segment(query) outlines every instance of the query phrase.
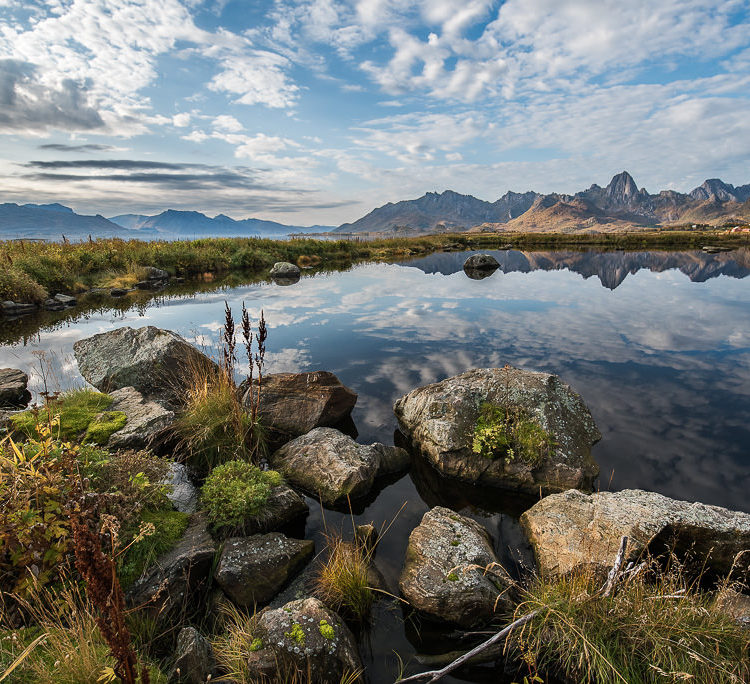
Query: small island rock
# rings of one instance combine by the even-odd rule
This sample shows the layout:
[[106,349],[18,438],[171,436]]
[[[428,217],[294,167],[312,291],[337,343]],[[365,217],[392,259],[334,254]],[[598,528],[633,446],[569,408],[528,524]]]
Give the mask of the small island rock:
[[287,262],[276,262],[269,273],[271,277],[286,278],[299,278],[301,273],[300,269],[297,265]]
[[463,266],[464,270],[471,271],[493,271],[499,268],[500,264],[492,255],[486,254],[475,254],[467,258]]

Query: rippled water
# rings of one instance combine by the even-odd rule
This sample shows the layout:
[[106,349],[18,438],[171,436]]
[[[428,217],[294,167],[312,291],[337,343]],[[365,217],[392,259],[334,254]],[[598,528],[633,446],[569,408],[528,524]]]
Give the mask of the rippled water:
[[[361,441],[393,442],[396,423],[391,409],[394,399],[414,388],[475,367],[511,365],[557,373],[583,396],[604,436],[593,452],[601,467],[600,489],[645,488],[671,496],[749,511],[750,433],[747,410],[750,381],[750,254],[740,251],[710,256],[699,252],[497,252],[502,268],[482,281],[468,278],[460,268],[468,253],[441,253],[403,264],[364,264],[343,272],[308,274],[288,288],[264,281],[221,289],[207,284],[154,298],[138,293],[135,303],[119,302],[118,309],[89,307],[86,314],[47,314],[35,320],[0,321],[0,366],[33,367],[35,350],[53,351],[62,386],[81,382],[71,353],[73,341],[114,327],[152,325],[171,329],[210,345],[217,339],[225,301],[238,312],[244,300],[252,313],[263,309],[270,329],[266,372],[329,369],[360,395],[353,416]],[[408,535],[428,507],[441,503],[470,514],[487,524],[507,562],[524,546],[515,518],[528,503],[499,492],[479,499],[477,492],[440,481],[426,468],[420,468],[386,487],[355,517],[359,521],[390,521],[404,501],[408,502],[378,550],[379,565],[394,592]],[[447,648],[431,635],[426,645],[398,607],[381,600],[362,650],[373,682],[391,682],[396,671],[395,649],[406,659],[418,652]],[[320,540],[323,512],[312,501],[306,534]],[[340,523],[341,515],[325,511],[328,526]]]

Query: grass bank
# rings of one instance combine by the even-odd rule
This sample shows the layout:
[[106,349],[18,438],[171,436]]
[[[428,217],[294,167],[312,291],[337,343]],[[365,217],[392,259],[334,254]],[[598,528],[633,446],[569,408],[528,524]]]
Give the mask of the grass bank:
[[705,245],[742,246],[750,245],[750,234],[727,234],[720,230],[683,231],[673,229],[610,234],[578,235],[555,233],[449,234],[410,238],[329,241],[309,239],[279,241],[257,238],[208,238],[189,241],[128,241],[113,239],[76,243],[54,243],[11,241],[0,241],[0,261],[3,267],[0,283],[0,300],[39,302],[57,292],[74,293],[131,280],[146,265],[166,270],[173,275],[190,277],[205,272],[217,273],[265,269],[278,261],[318,264],[322,267],[344,266],[362,260],[392,260],[448,249],[493,249],[509,244],[522,249],[550,249],[595,247],[612,249],[699,248]]

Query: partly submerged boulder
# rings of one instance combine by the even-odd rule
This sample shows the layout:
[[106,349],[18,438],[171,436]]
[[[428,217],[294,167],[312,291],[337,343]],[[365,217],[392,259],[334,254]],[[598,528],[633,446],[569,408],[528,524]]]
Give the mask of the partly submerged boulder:
[[264,610],[255,620],[253,650],[244,655],[252,681],[285,681],[280,670],[288,664],[306,674],[306,680],[323,684],[340,684],[344,677],[362,671],[362,665],[352,633],[336,613],[332,612],[318,599],[308,598],[289,602],[280,608]]
[[159,557],[153,565],[127,590],[126,597],[128,607],[136,607],[152,618],[167,621],[178,618],[181,613],[190,611],[209,588],[209,580],[216,550],[214,542],[209,533],[203,516],[197,514],[192,517],[189,525],[181,539],[172,550]]
[[635,560],[646,551],[661,552],[672,547],[678,555],[688,554],[717,574],[728,574],[740,552],[745,554],[737,559],[740,566],[747,567],[750,560],[750,514],[732,511],[720,507],[671,499],[660,494],[641,490],[625,490],[617,492],[601,492],[589,495],[575,489],[543,498],[521,516],[521,523],[533,547],[540,571],[545,574],[565,573],[589,567],[611,568],[624,535],[629,538],[627,560]]
[[268,274],[273,278],[294,278],[299,279],[301,272],[300,268],[296,265],[288,262],[276,262]]
[[590,488],[600,469],[591,456],[591,448],[601,437],[592,417],[580,396],[554,375],[508,367],[475,369],[439,382],[418,388],[397,400],[393,408],[401,429],[434,467],[444,475],[475,483],[534,493],[562,491],[571,488]]
[[[357,394],[342,384],[334,374],[326,371],[270,374],[263,377],[261,386],[259,418],[262,425],[271,432],[274,440],[282,442],[306,433],[318,427],[331,427],[340,423],[349,416],[357,400]],[[249,389],[245,386],[244,404],[249,408],[257,392],[257,384]]]
[[128,448],[137,450],[152,446],[174,420],[175,414],[158,401],[146,400],[142,394],[133,387],[125,387],[109,393],[113,400],[112,404],[108,407],[107,412],[118,411],[124,413],[127,419],[125,426],[111,435],[108,442],[108,447],[122,449]]
[[28,379],[28,375],[21,370],[9,368],[2,368],[0,371],[0,407],[5,408],[22,408],[26,406],[31,399],[31,394],[27,389]]
[[467,258],[462,268],[467,271],[493,271],[499,268],[500,264],[492,255],[486,254],[475,254]]
[[187,377],[190,368],[213,370],[217,368],[215,363],[174,332],[149,326],[136,329],[126,327],[120,328],[77,341],[74,345],[74,353],[81,373],[86,380],[100,390],[108,392],[131,386],[148,398],[171,398]]
[[292,483],[311,493],[319,496],[325,504],[332,505],[345,501],[347,497],[354,499],[366,495],[370,490],[376,477],[384,470],[384,474],[398,470],[398,464],[408,465],[408,454],[402,449],[379,444],[367,445],[358,444],[350,437],[332,428],[317,428],[289,442],[271,456],[271,465]]
[[400,589],[403,596],[415,609],[431,618],[460,625],[467,628],[487,622],[495,615],[496,609],[503,610],[511,607],[510,588],[513,582],[498,562],[488,532],[478,523],[441,506],[426,512],[419,526],[414,529],[409,538],[405,564],[400,580]]
[[215,576],[216,582],[234,603],[243,607],[251,607],[255,604],[267,603],[291,580],[312,557],[314,550],[314,541],[291,539],[277,532],[269,534],[230,538],[224,542]]

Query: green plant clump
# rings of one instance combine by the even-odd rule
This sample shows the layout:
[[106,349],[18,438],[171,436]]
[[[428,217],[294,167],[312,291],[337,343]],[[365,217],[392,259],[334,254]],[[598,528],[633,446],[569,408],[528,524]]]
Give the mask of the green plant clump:
[[94,418],[87,428],[82,441],[85,443],[91,443],[99,445],[105,445],[113,434],[124,427],[127,421],[127,417],[125,413],[121,411],[109,411],[101,414]]
[[295,642],[301,646],[304,645],[306,637],[305,633],[300,624],[295,622],[293,624],[290,632],[285,632],[285,636],[291,640]]
[[332,625],[331,625],[324,619],[319,622],[319,632],[325,639],[329,640],[333,640],[335,636],[335,631]]
[[518,457],[531,464],[538,464],[555,445],[552,435],[543,429],[538,423],[531,419],[522,408],[511,406],[501,406],[485,401],[481,406],[472,441],[472,452],[489,459],[503,458],[510,461]]
[[201,499],[209,521],[217,529],[227,528],[241,530],[249,520],[263,515],[271,489],[281,484],[283,480],[280,474],[275,471],[265,471],[246,461],[235,460],[216,466],[206,480],[201,491]]

